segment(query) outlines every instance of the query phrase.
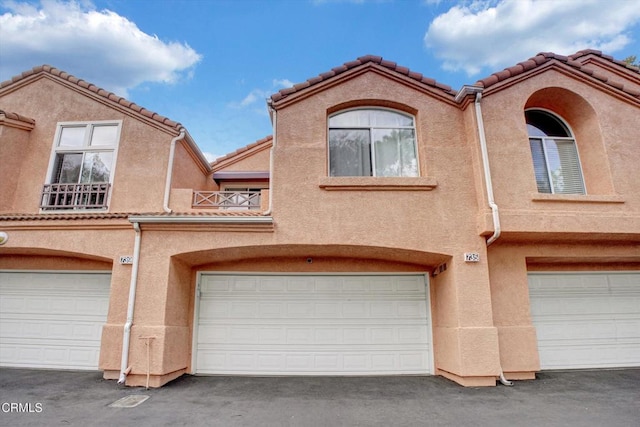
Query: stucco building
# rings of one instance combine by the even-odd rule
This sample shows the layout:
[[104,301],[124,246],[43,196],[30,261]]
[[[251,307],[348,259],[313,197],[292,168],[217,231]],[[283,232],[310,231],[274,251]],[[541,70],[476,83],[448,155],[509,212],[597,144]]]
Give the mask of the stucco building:
[[104,377],[135,385],[159,386],[183,374],[302,375],[365,375],[436,374],[465,385],[495,385],[498,379],[533,379],[540,369],[640,367],[640,75],[637,69],[590,49],[567,57],[545,52],[457,91],[377,56],[365,56],[272,95],[268,103],[273,135],[208,164],[184,126],[50,66],[41,66],[0,84],[0,362],[1,366],[103,370]]

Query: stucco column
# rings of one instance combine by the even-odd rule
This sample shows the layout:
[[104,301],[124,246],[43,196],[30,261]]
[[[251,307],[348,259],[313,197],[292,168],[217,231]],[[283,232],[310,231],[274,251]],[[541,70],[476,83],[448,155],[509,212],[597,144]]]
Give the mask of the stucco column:
[[500,357],[503,370],[509,379],[534,379],[536,371],[540,370],[538,353],[536,332],[531,320],[528,287],[527,267],[525,255],[517,248],[497,244],[489,248],[491,259],[489,265],[494,321],[499,333]]
[[[189,361],[191,336],[189,327],[193,288],[191,268],[171,257],[160,233],[143,229],[133,322],[131,330],[128,365],[131,369],[126,378],[126,386],[142,386],[147,384],[147,373],[149,376],[149,386],[158,387],[187,372]],[[102,346],[100,368],[105,371],[104,377],[110,379],[118,378],[121,360],[122,339],[128,301],[131,266],[118,266],[114,268],[112,287],[112,298],[108,322],[103,329]]]
[[486,252],[479,248],[480,262],[465,263],[463,253],[456,254],[447,263],[447,270],[433,278],[434,306],[434,350],[436,373],[444,376],[466,386],[494,386],[500,373],[500,364],[497,329],[493,326],[491,297]]

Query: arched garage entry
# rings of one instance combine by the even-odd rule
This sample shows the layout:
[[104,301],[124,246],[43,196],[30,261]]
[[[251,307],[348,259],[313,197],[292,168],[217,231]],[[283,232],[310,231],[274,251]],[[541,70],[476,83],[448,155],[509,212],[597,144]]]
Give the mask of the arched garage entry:
[[[217,253],[219,261],[197,267],[197,287],[195,291],[192,372],[200,374],[283,375],[357,375],[432,374],[433,370],[430,299],[428,271],[448,257],[439,254],[375,247],[302,245],[293,247],[234,248],[229,252],[243,254],[239,257],[222,252]],[[204,254],[191,254],[194,259]]]

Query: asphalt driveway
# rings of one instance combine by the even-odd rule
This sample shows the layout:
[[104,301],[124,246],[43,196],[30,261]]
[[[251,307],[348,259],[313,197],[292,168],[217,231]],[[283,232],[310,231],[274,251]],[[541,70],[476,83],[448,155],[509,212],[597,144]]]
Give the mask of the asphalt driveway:
[[[544,372],[534,381],[516,382],[514,387],[464,388],[440,377],[292,377],[285,378],[223,377],[201,377],[185,376],[159,389],[126,388],[102,379],[99,372],[71,372],[13,369],[0,369],[0,426],[182,426],[494,426],[640,426],[640,369],[558,372]],[[133,408],[119,408],[108,406],[124,397],[149,396],[147,400]]]

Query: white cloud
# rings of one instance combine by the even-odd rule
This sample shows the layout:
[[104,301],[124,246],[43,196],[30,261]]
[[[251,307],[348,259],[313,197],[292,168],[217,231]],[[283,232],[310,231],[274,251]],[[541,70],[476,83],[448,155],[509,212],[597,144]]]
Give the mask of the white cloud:
[[122,96],[127,96],[127,90],[146,82],[172,84],[191,75],[193,66],[200,61],[201,55],[185,43],[161,41],[157,36],[144,33],[132,21],[109,10],[97,11],[89,1],[42,0],[37,5],[12,1],[1,4],[7,12],[0,16],[0,46],[2,53],[2,60],[0,64],[0,81],[45,62]]
[[571,54],[586,48],[593,48],[610,53],[620,50],[632,41],[628,33],[629,29],[640,22],[640,9],[636,1],[620,0],[547,1],[525,0],[474,1],[455,6],[432,21],[424,38],[425,45],[434,51],[435,56],[443,60],[443,68],[450,71],[464,70],[468,75],[477,74],[487,66],[492,72],[502,67],[513,65],[543,51],[549,51],[559,54]]
[[250,93],[245,96],[240,102],[233,102],[229,105],[234,108],[242,108],[250,106],[258,102],[264,101],[265,99],[269,97],[270,93],[269,91],[258,89],[253,89]]
[[220,155],[214,154],[210,152],[203,152],[203,154],[207,161],[211,163],[212,162],[217,159],[223,156],[224,155]]
[[274,79],[273,82],[273,86],[276,87],[286,88],[294,86],[295,83],[287,79]]
[[[290,80],[285,78],[283,79],[273,79],[270,89],[254,89],[240,101],[230,103],[229,106],[233,108],[241,108],[248,107],[255,104],[257,102],[263,102],[272,94],[280,89],[291,87],[295,84]],[[265,109],[258,110],[261,114],[267,110]]]

